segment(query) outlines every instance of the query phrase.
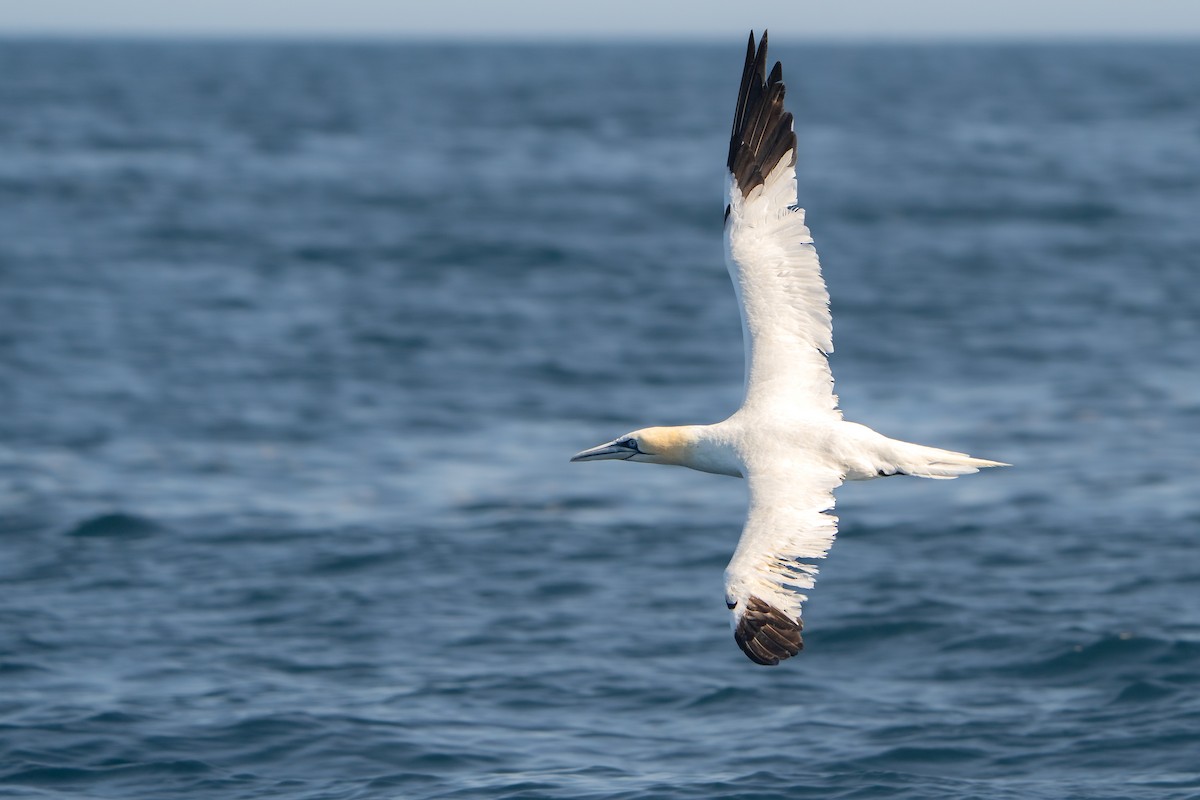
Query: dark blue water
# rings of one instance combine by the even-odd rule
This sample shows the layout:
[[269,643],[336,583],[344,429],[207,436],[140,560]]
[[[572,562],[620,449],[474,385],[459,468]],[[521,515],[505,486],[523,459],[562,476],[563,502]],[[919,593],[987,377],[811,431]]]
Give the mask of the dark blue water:
[[834,297],[837,386],[848,416],[895,436],[1012,462],[1018,466],[947,483],[902,479],[847,486],[838,494],[842,531],[806,608],[806,652],[775,670],[753,666],[733,645],[720,587],[743,518],[744,484],[730,479],[642,465],[567,465],[571,453],[642,425],[718,421],[740,402],[742,343],[721,249],[723,160],[745,35],[734,31],[727,47],[0,43],[0,796],[48,798],[1185,798],[1200,795],[1200,54],[1197,46],[779,46],[799,123],[801,191]]

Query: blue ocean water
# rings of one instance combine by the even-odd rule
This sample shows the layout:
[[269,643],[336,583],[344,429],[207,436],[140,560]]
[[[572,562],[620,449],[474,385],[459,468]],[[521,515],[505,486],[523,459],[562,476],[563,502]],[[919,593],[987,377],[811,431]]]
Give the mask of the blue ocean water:
[[949,482],[897,479],[847,486],[838,494],[841,532],[806,608],[806,652],[774,670],[753,666],[733,644],[720,587],[745,511],[743,482],[681,470],[619,464],[567,465],[570,454],[642,425],[718,421],[740,402],[741,331],[721,252],[723,161],[744,42],[738,33],[724,46],[0,42],[0,783],[0,797],[73,798],[1184,798],[1200,796],[1200,224],[1200,49],[1192,45],[776,45],[798,121],[800,186],[833,297],[838,388],[846,414],[890,435],[1012,462],[1016,467]]

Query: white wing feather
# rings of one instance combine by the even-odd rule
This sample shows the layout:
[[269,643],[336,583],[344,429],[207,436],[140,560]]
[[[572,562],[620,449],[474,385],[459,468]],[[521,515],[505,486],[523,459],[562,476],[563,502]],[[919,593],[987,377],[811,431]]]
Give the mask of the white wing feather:
[[795,168],[782,161],[762,185],[743,199],[732,175],[729,179],[729,215],[726,225],[727,262],[740,304],[746,357],[746,406],[781,405],[836,414],[837,402],[827,356],[833,349],[829,299],[811,234],[804,222],[804,210],[797,207]]

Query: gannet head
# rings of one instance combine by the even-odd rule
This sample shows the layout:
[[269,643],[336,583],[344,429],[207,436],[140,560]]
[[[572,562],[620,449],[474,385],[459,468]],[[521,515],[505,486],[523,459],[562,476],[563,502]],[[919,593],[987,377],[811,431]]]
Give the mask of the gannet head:
[[676,427],[654,427],[633,431],[604,444],[582,451],[571,458],[571,462],[617,459],[621,460],[678,465],[688,464],[690,451],[697,440],[690,426]]

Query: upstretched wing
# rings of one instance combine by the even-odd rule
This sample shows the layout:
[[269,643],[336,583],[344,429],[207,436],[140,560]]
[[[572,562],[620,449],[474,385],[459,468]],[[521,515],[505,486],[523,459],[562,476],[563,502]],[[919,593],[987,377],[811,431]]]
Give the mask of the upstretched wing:
[[834,505],[833,490],[842,483],[842,476],[834,470],[819,469],[783,462],[758,470],[751,465],[749,478],[750,500],[747,520],[737,548],[725,572],[726,601],[732,612],[735,640],[746,655],[758,664],[773,665],[798,653],[803,648],[801,605],[808,596],[802,592],[812,588],[818,569],[814,560],[824,558],[837,532],[837,518],[827,513]]
[[740,303],[746,356],[746,406],[780,405],[836,414],[837,402],[826,354],[833,352],[829,299],[810,232],[804,222],[804,210],[797,207],[795,138],[792,115],[783,109],[785,91],[779,62],[766,75],[767,35],[765,31],[757,49],[751,32],[732,132],[728,159],[729,177],[725,227],[727,262]]

